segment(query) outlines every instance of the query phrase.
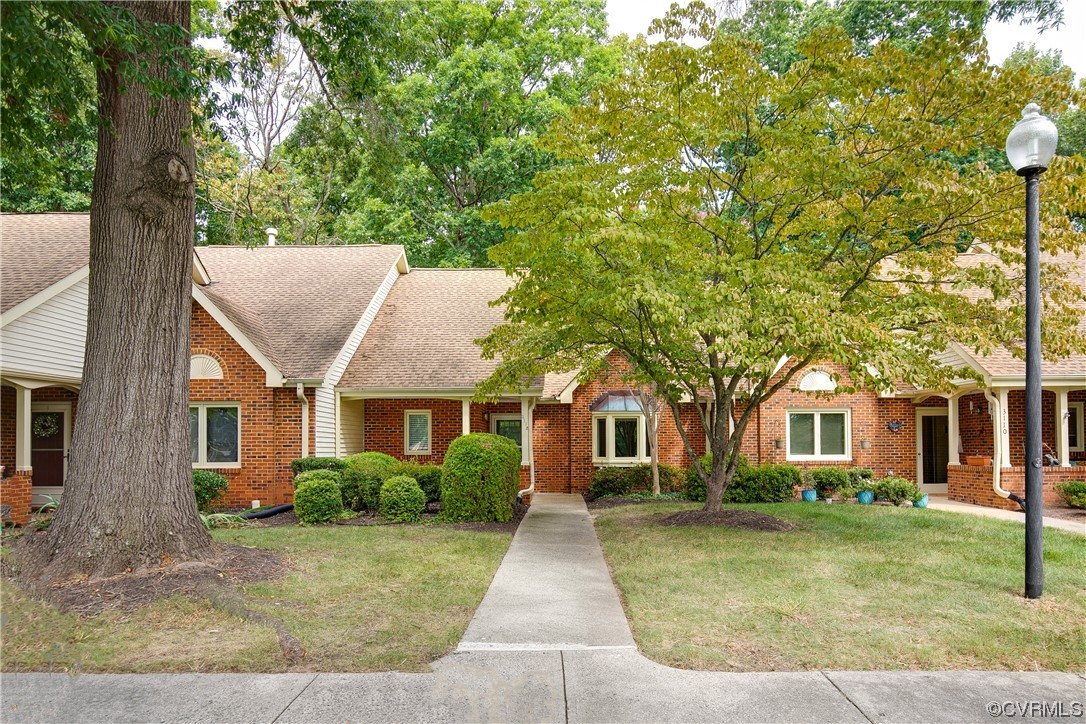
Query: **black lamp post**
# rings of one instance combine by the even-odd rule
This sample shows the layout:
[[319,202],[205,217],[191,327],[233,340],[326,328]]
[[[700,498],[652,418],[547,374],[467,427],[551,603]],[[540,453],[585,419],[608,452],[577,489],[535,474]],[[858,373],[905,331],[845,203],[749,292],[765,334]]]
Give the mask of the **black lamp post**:
[[1038,105],[1031,103],[1024,108],[1020,119],[1007,137],[1006,152],[1009,162],[1026,181],[1025,282],[1026,327],[1025,342],[1026,368],[1025,499],[1025,598],[1040,598],[1043,590],[1043,497],[1042,474],[1043,457],[1041,423],[1041,321],[1039,223],[1039,178],[1053,158],[1059,135],[1054,124],[1042,114]]

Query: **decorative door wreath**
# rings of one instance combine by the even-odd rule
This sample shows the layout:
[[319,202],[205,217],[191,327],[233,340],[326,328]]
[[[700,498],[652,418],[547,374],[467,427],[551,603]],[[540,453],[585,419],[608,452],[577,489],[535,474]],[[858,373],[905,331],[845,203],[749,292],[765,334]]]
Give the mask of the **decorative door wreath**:
[[56,435],[59,431],[59,424],[55,415],[39,415],[34,418],[32,425],[32,430],[35,437],[42,438],[47,438]]

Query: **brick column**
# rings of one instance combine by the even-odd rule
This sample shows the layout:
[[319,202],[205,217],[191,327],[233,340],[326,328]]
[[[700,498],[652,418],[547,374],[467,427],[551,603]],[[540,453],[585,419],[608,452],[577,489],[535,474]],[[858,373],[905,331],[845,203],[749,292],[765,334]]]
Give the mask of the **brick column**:
[[31,507],[32,487],[32,471],[26,471],[17,471],[13,476],[0,480],[0,507],[3,511],[3,522],[24,525],[29,519]]

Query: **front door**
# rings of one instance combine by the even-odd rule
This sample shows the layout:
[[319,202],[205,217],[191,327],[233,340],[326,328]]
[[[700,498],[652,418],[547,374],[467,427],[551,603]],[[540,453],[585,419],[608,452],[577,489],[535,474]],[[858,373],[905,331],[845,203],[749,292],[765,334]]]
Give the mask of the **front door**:
[[66,404],[43,405],[33,407],[31,414],[31,457],[34,504],[41,504],[43,495],[59,496],[63,489],[70,436],[70,405]]
[[947,410],[937,410],[928,412],[919,412],[918,417],[918,483],[924,492],[935,493],[945,493],[947,484],[947,467],[949,460],[949,440]]

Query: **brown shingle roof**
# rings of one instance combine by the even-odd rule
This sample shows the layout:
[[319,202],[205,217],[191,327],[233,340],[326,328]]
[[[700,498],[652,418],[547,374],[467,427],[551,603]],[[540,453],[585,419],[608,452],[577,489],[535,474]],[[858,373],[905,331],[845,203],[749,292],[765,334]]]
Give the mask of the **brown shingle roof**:
[[499,361],[483,359],[474,340],[484,336],[504,319],[504,308],[488,306],[507,290],[511,281],[501,269],[415,269],[398,279],[338,384],[346,388],[471,388],[491,374]]
[[0,311],[4,312],[68,276],[88,264],[89,236],[89,214],[77,213],[13,214],[0,214]]
[[404,249],[396,245],[349,245],[345,246],[198,247],[196,251],[213,281],[201,289],[235,323],[287,378],[314,379],[323,377],[342,348],[386,277],[397,263]]

